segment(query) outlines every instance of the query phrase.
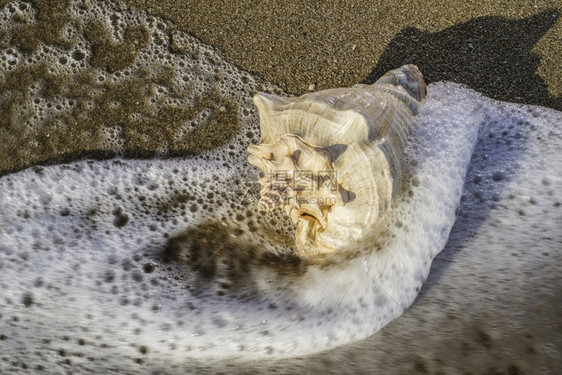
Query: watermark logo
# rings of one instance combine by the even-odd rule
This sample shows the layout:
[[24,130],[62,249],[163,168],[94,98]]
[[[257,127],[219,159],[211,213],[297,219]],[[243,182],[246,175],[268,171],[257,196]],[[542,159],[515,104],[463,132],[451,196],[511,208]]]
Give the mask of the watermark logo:
[[248,176],[231,179],[229,193],[235,200],[245,205],[250,205],[259,201],[269,209],[282,205],[293,205],[298,207],[307,204],[323,206],[332,206],[337,204],[336,194],[338,190],[337,175],[335,170],[273,170],[263,176]]
[[271,190],[276,190],[283,191],[286,189],[290,188],[296,191],[308,191],[306,192],[321,191],[325,192],[327,191],[334,192],[338,191],[337,174],[336,170],[321,170],[317,171],[313,170],[275,170],[268,173],[265,178],[267,182],[266,186]]

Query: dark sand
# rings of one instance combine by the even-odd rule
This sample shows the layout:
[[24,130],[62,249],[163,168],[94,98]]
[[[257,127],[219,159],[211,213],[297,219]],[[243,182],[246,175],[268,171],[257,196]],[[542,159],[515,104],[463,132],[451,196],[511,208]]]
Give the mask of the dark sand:
[[[401,1],[380,5],[374,2],[343,3],[335,1],[308,3],[297,1],[271,1],[127,0],[130,6],[169,20],[177,30],[185,31],[218,50],[227,61],[293,94],[374,81],[387,71],[410,62],[419,66],[427,83],[445,80],[461,83],[492,98],[562,109],[562,23],[560,2],[544,1],[531,5],[526,2],[492,1],[471,5],[466,2],[446,2],[440,5]],[[96,82],[93,71],[72,75],[53,73],[43,63],[32,69],[16,69],[0,78],[0,112],[0,137],[5,141],[0,144],[0,175],[38,164],[58,163],[84,157],[108,158],[117,155],[128,157],[179,156],[197,152],[224,144],[240,129],[240,119],[235,114],[238,108],[232,100],[210,91],[197,99],[193,107],[137,105],[145,102],[149,86],[156,84],[174,85],[167,72],[137,70],[129,83]],[[41,43],[64,49],[71,45],[61,32],[73,20],[68,11],[70,0],[35,0],[27,3],[37,11],[37,23],[31,23],[24,18],[16,20],[15,26],[0,34],[0,48],[16,47],[24,56],[36,50]],[[150,39],[142,25],[126,29],[123,42],[112,40],[103,26],[93,22],[83,31],[91,45],[91,51],[75,51],[70,60],[80,63],[84,59],[94,68],[103,68],[112,74],[130,66]],[[78,104],[66,115],[49,118],[35,133],[24,132],[19,125],[34,114],[31,110],[20,113],[28,90],[37,83],[43,88],[40,96],[49,100],[62,95]],[[214,111],[213,120],[208,127],[201,128],[190,143],[172,136],[182,119],[191,118],[208,109]],[[103,135],[109,124],[119,124],[123,130],[123,147],[119,149],[103,146]],[[187,53],[172,44],[171,53]],[[87,109],[86,102],[95,102],[93,111]],[[73,130],[71,138],[60,126]],[[121,103],[118,108],[111,107],[116,99]],[[109,93],[100,97],[99,90]],[[134,116],[142,114],[141,122]],[[0,6],[10,3],[2,0]]]
[[400,0],[389,2],[331,0],[314,2],[294,0],[281,1],[177,0],[127,0],[131,5],[174,21],[178,28],[187,30],[204,42],[219,49],[229,61],[278,85],[291,93],[301,94],[314,86],[314,90],[353,85],[360,82],[371,82],[385,72],[406,63],[418,64],[428,83],[445,80],[462,83],[493,98],[508,101],[542,105],[562,110],[562,32],[561,5],[559,1],[455,1],[437,2]]

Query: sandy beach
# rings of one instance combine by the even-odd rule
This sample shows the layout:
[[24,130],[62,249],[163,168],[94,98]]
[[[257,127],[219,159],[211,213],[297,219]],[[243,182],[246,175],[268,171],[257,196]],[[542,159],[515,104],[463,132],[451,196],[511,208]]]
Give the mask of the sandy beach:
[[[0,74],[0,178],[33,166],[39,173],[44,166],[83,159],[185,157],[223,146],[239,137],[248,143],[259,140],[255,131],[240,135],[244,122],[256,122],[257,116],[249,100],[257,90],[293,94],[373,82],[387,71],[409,63],[418,65],[427,83],[449,81],[462,84],[492,99],[562,110],[562,6],[559,1],[452,1],[434,2],[396,0],[391,2],[325,1],[127,0],[120,4],[120,16],[107,22],[121,33],[118,38],[103,25],[90,20],[68,28],[78,16],[69,13],[69,0],[23,2],[13,13],[20,17],[0,30],[0,48],[7,51],[3,60],[9,68]],[[464,245],[453,242],[435,261],[428,282],[408,313],[371,337],[324,353],[298,358],[238,363],[200,362],[183,368],[194,373],[215,373],[404,374],[508,374],[553,373],[562,366],[561,360],[541,360],[535,341],[552,341],[549,351],[560,353],[561,318],[553,315],[562,301],[552,293],[557,289],[550,278],[528,284],[547,295],[544,301],[532,301],[538,320],[528,315],[529,326],[513,328],[493,304],[493,292],[474,311],[454,312],[444,289],[432,290]],[[184,59],[196,62],[185,65],[202,77],[192,89],[186,77],[180,85],[166,64]],[[160,37],[159,46],[169,43],[170,56],[162,56],[156,71],[146,64],[149,55],[142,50]],[[204,117],[207,127],[191,130],[189,141],[176,136],[180,122],[187,118],[194,122]],[[143,25],[125,26],[139,21],[127,11],[147,13],[160,34],[155,38]],[[431,309],[440,303],[446,311],[437,321],[444,324],[434,336]],[[58,112],[51,115],[51,105],[39,116],[32,110],[30,102],[40,106],[51,100]],[[46,62],[21,63],[40,55],[41,44],[48,46]],[[546,372],[522,370],[529,364],[542,364]],[[523,308],[512,313],[520,317],[531,313]],[[205,71],[209,61],[216,63],[217,70]],[[121,71],[128,72],[112,80],[110,75]],[[52,57],[60,50],[67,54],[64,58]],[[0,7],[10,7],[10,1],[0,0]],[[166,87],[159,93],[151,93],[153,87]],[[81,1],[85,10],[90,8],[89,1]],[[32,23],[31,9],[39,15]],[[232,85],[227,82],[232,76],[238,81]],[[105,70],[103,78],[93,70]],[[118,373],[130,373],[125,369],[113,369]],[[231,155],[240,152],[233,145]],[[50,68],[57,63],[64,69]],[[166,367],[157,373],[168,374]],[[420,323],[419,331],[411,327]]]
[[[426,82],[450,81],[463,84],[493,99],[562,109],[562,22],[559,3],[553,0],[535,3],[491,1],[482,3],[446,2],[439,4],[395,2],[385,4],[325,2],[314,4],[292,1],[280,3],[275,1],[150,1],[130,0],[122,7],[145,11],[170,23],[168,33],[186,32],[217,51],[223,59],[290,94],[373,82],[385,72],[407,63],[416,64],[422,71]],[[49,96],[63,94],[70,99],[88,97],[100,103],[91,115],[79,121],[76,113],[63,116],[68,128],[80,129],[70,141],[51,119],[44,119],[48,124],[36,136],[18,131],[5,133],[6,142],[0,146],[0,174],[19,170],[38,162],[49,163],[72,160],[81,156],[106,158],[119,153],[126,156],[149,157],[156,153],[166,155],[185,155],[224,143],[237,129],[236,121],[226,121],[232,112],[217,117],[223,128],[229,128],[225,135],[214,132],[216,140],[199,140],[189,145],[167,140],[166,132],[173,131],[177,119],[193,115],[199,110],[174,109],[154,117],[155,109],[141,108],[150,118],[149,123],[131,122],[129,115],[135,111],[133,100],[147,94],[144,88],[157,81],[169,81],[171,76],[148,77],[143,71],[135,73],[139,80],[104,88],[111,93],[99,99],[88,87],[96,83],[91,73],[84,71],[77,75],[45,69],[45,64],[12,70],[0,82],[0,90],[22,93],[42,77],[46,77],[44,95]],[[41,42],[65,49],[70,47],[68,38],[61,33],[73,16],[68,13],[70,1],[59,0],[51,2],[32,2],[40,17],[36,24],[30,24],[24,8],[14,24],[0,34],[4,48],[15,46],[25,54],[36,52]],[[83,65],[85,56],[93,68],[104,68],[111,72],[130,67],[139,52],[150,41],[143,26],[130,30],[122,43],[109,42],[107,30],[92,22],[85,30],[85,37],[94,47],[92,58],[81,49],[68,58]],[[124,122],[128,124],[121,147],[105,145],[99,124]],[[3,129],[11,129],[13,121],[25,122],[34,115],[28,109],[16,120],[5,115],[1,120]],[[17,93],[2,103],[3,113],[15,113],[20,100]],[[197,101],[196,107],[203,108],[226,98],[212,99],[207,95]],[[115,95],[123,99],[120,108],[106,108]],[[188,51],[172,44],[172,53],[190,55]],[[92,123],[90,119],[100,116],[105,120]],[[120,93],[144,90],[125,97]],[[72,111],[82,111],[80,102]],[[234,110],[231,102],[225,102],[228,108]],[[80,5],[88,9],[88,1]]]
[[430,2],[418,1],[394,1],[386,3],[349,1],[304,2],[300,1],[209,1],[173,0],[161,1],[129,0],[128,4],[173,21],[178,28],[187,30],[202,41],[219,49],[229,61],[278,85],[292,94],[302,94],[312,87],[316,90],[374,81],[380,74],[405,63],[415,63],[420,67],[428,83],[444,80],[462,83],[491,97],[502,100],[542,105],[560,109],[562,90],[562,24],[559,1],[524,2],[500,1],[471,2],[457,1]]

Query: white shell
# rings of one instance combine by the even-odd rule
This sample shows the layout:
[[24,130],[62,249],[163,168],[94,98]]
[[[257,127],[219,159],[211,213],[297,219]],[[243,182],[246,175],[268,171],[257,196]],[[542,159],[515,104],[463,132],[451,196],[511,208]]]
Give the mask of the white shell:
[[409,133],[413,117],[426,93],[426,87],[419,69],[413,65],[406,65],[386,74],[373,84],[326,90],[292,98],[281,97],[268,94],[257,94],[254,98],[260,117],[261,138],[260,145],[249,147],[249,162],[261,168],[266,174],[260,181],[262,186],[259,210],[269,210],[282,207],[296,225],[296,244],[301,256],[308,258],[348,248],[364,238],[390,207],[401,182],[401,158]]

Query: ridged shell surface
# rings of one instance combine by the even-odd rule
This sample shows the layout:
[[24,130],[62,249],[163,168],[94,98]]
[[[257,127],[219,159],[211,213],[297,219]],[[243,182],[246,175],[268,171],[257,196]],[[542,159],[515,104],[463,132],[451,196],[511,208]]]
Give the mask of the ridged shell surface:
[[296,245],[301,256],[311,259],[317,255],[349,249],[362,240],[391,207],[393,199],[400,186],[402,174],[401,161],[414,116],[427,91],[420,70],[415,65],[407,65],[386,74],[372,85],[356,85],[350,88],[339,88],[311,93],[293,98],[258,93],[253,99],[259,111],[261,135],[260,145],[249,146],[249,162],[261,168],[266,175],[260,179],[261,187],[260,210],[284,209],[296,226]]

